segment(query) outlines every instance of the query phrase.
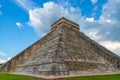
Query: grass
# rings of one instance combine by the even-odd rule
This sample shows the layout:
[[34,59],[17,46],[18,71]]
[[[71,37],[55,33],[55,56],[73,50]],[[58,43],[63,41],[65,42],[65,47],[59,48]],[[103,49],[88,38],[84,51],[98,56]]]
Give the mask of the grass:
[[105,75],[93,76],[84,76],[72,78],[67,78],[63,80],[120,80],[120,74],[113,74],[111,75]]
[[0,80],[36,80],[38,79],[28,77],[22,76],[11,74],[4,73],[0,73]]
[[[79,77],[71,78],[60,79],[61,80],[120,80],[120,74],[115,74],[111,75],[106,75],[92,76],[83,76]],[[0,80],[37,80],[37,79],[23,76],[20,76],[12,74],[11,74],[4,73],[0,74]],[[59,79],[58,79],[58,80],[59,80]]]
[[2,65],[1,63],[0,66]]

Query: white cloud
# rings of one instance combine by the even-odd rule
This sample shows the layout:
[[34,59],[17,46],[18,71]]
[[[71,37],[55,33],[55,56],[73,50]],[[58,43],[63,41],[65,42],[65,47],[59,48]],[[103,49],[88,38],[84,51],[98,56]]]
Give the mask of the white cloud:
[[0,64],[3,63],[5,63],[7,61],[3,59],[0,59]]
[[111,23],[111,20],[107,19],[109,20],[106,20],[107,23]]
[[[6,59],[0,59],[0,63],[4,63],[12,58],[8,58]],[[0,51],[0,57],[6,57],[7,56],[4,52]]]
[[97,1],[98,0],[91,0],[92,4],[95,4]]
[[111,22],[115,21],[113,22],[117,21],[120,21],[120,16],[119,18],[120,11],[119,6],[120,8],[120,0],[108,0],[108,1],[103,7],[102,13],[101,17],[102,17],[107,20],[110,19],[113,21]]
[[8,56],[7,61],[11,59],[11,57],[9,57]]
[[16,21],[16,25],[20,28],[22,28],[23,25],[21,24],[23,23],[17,22]]
[[33,2],[31,1],[33,0],[16,0],[16,3],[21,7],[26,10],[30,10],[35,8],[36,4]]
[[44,34],[48,32],[50,29],[50,25],[58,19],[64,16],[64,17],[68,17],[66,18],[73,20],[77,22],[79,21],[81,16],[80,11],[78,8],[75,8],[71,6],[70,8],[65,8],[60,5],[57,4],[53,2],[47,2],[43,4],[43,8],[36,8],[32,10],[29,10],[29,19],[30,19],[28,24],[34,28],[34,30],[40,34]]
[[0,52],[0,56],[8,56],[6,54],[1,51]]
[[102,40],[105,40],[118,41],[120,40],[120,37],[116,35],[119,35],[120,31],[120,25],[119,27],[120,23],[120,18],[119,13],[120,15],[120,8],[119,10],[120,4],[120,0],[107,0],[109,1],[105,4],[104,5],[102,11],[102,13],[99,19],[100,20],[93,20],[95,21],[91,23],[87,22],[82,25],[83,28],[85,28],[85,30],[89,30],[90,32],[90,30],[95,28],[96,29],[98,30],[98,35],[101,35],[102,37],[101,41]]
[[120,42],[113,41],[115,42],[111,41],[103,41],[99,43],[102,45],[113,52],[119,55],[120,57]]
[[106,34],[110,34],[111,33],[107,31]]
[[98,34],[98,30],[93,30],[95,29],[91,30],[88,34],[89,37],[97,41],[100,40],[101,40],[102,37],[99,35]]
[[94,22],[94,18],[93,17],[91,18],[86,18],[86,21],[89,22]]
[[0,59],[0,64],[3,63],[4,63],[11,59],[10,57],[6,59]]
[[75,12],[76,9],[74,7],[70,7],[70,10],[71,12]]
[[[100,18],[99,22],[103,24],[106,23],[111,23],[112,25],[112,20],[111,19],[107,19],[103,16],[100,16]],[[114,21],[113,20],[113,22],[114,22]]]
[[98,33],[103,35],[107,32],[109,32],[106,36],[107,41],[108,40],[115,41],[120,41],[120,35],[119,37],[120,29],[120,18],[119,13],[120,15],[120,8],[119,10],[120,4],[120,0],[108,0],[108,1],[103,7],[102,13],[100,17],[100,20],[97,22],[100,23],[101,27],[99,31],[101,33]]

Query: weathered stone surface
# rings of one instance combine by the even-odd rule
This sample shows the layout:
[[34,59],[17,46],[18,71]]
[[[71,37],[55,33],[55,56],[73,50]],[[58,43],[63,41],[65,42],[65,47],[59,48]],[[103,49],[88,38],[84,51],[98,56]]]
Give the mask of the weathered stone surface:
[[46,76],[51,75],[59,76],[64,75],[74,75],[91,73],[92,74],[97,73],[112,72],[120,70],[120,57],[116,55],[102,46],[97,43],[89,38],[90,37],[85,36],[83,33],[79,32],[79,26],[75,23],[68,20],[64,18],[59,19],[56,23],[52,25],[51,32],[26,49],[16,56],[7,62],[2,66],[0,71],[3,72],[8,72],[26,74],[35,74],[42,75]]

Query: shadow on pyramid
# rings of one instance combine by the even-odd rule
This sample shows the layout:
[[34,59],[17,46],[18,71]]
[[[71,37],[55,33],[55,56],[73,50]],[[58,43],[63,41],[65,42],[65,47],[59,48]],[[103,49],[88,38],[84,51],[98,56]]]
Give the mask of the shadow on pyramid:
[[83,33],[79,32],[79,25],[63,17],[57,21],[52,25],[51,26],[51,32],[49,33],[45,36],[23,51],[1,66],[3,67],[0,68],[0,72],[4,72],[17,74],[28,75],[48,76],[63,76],[78,75],[93,74],[115,73],[120,71],[120,57],[113,53],[89,38],[90,37],[85,36]]

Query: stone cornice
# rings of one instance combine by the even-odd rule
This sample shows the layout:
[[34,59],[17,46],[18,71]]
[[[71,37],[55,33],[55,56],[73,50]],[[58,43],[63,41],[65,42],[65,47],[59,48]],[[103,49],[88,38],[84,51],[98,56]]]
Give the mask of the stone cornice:
[[62,25],[66,25],[66,26],[78,31],[80,30],[79,27],[79,25],[75,23],[74,22],[67,19],[63,17],[57,21],[53,24],[51,26],[51,31],[54,31],[58,26],[62,24]]

